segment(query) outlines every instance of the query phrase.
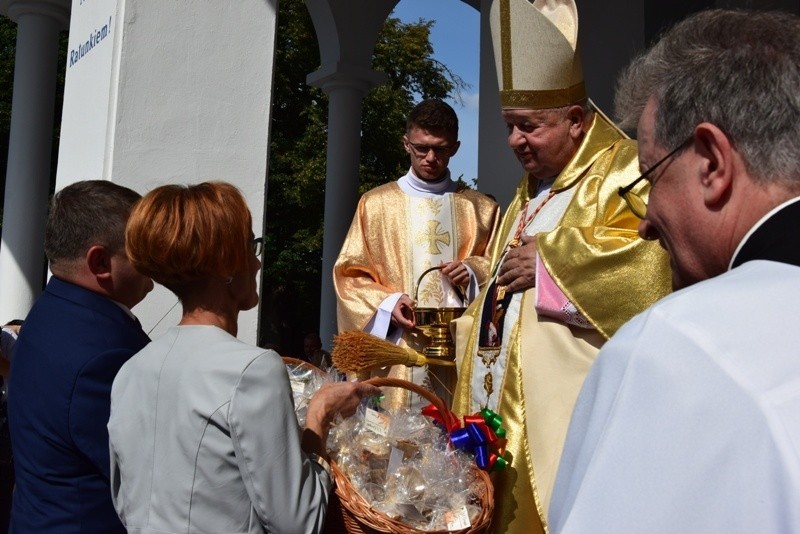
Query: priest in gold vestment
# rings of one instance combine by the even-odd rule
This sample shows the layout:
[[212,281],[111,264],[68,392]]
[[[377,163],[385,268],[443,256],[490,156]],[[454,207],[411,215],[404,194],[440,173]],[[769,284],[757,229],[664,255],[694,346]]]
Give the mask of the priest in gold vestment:
[[671,290],[667,256],[657,243],[644,241],[636,234],[639,221],[616,192],[638,175],[636,142],[629,140],[586,96],[577,41],[577,11],[573,0],[493,0],[490,15],[503,116],[509,131],[508,141],[526,172],[504,218],[493,248],[490,278],[483,291],[457,323],[458,382],[452,408],[460,416],[488,408],[501,415],[506,432],[509,468],[494,473],[495,495],[494,532],[526,533],[547,532],[546,513],[572,409],[584,379],[600,347],[622,324]]
[[[490,244],[499,223],[499,209],[495,201],[476,191],[461,188],[451,179],[447,164],[458,148],[458,119],[452,108],[441,100],[429,99],[418,104],[409,115],[403,142],[412,162],[409,172],[398,180],[372,189],[362,196],[334,269],[339,331],[363,330],[396,343],[414,342],[414,307],[464,307],[463,297],[474,298],[487,277],[490,253]],[[396,366],[375,372],[428,385],[444,397],[451,396],[455,381],[455,368],[431,367],[430,377],[425,369]],[[396,406],[409,400],[405,390],[388,389],[386,403]],[[424,274],[430,268],[443,265],[443,269]]]

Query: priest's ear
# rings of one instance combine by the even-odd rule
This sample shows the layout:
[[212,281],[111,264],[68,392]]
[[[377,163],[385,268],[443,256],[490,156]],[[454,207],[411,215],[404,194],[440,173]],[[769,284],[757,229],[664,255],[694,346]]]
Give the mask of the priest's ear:
[[703,188],[703,200],[707,206],[717,206],[728,198],[735,174],[744,174],[736,170],[744,168],[744,162],[735,150],[731,141],[725,132],[712,123],[704,122],[695,127],[694,150],[699,158],[698,169]]

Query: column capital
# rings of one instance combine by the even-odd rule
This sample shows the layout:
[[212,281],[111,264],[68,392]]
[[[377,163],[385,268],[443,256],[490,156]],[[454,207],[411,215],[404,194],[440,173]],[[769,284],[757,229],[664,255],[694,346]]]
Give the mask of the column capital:
[[327,93],[333,90],[341,88],[348,88],[359,91],[363,96],[373,88],[386,82],[388,77],[385,73],[366,68],[345,64],[338,62],[334,62],[322,66],[316,71],[307,76],[306,81],[309,85],[317,86]]
[[57,21],[62,29],[68,29],[71,10],[71,0],[0,0],[0,13],[4,14],[16,23],[21,15],[38,15],[48,17]]

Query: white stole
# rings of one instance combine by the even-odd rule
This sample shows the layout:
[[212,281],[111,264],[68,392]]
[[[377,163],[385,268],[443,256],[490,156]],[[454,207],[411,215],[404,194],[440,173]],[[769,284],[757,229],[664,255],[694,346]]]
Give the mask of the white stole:
[[[506,371],[508,354],[513,332],[517,329],[523,297],[528,291],[513,293],[508,308],[505,313],[503,333],[499,353],[495,361],[490,365],[486,365],[478,352],[477,341],[473,358],[473,370],[471,379],[472,407],[473,412],[486,407],[497,412]],[[570,188],[556,194],[541,207],[539,212],[523,231],[524,235],[535,235],[539,233],[553,231],[563,216],[576,188]],[[543,187],[527,205],[527,210],[519,213],[511,230],[511,234],[506,237],[506,244],[512,239],[521,219],[534,213],[550,194],[550,187]],[[491,375],[492,382],[495,386],[492,395],[488,394],[484,387],[487,374]],[[488,294],[486,298],[492,298]]]

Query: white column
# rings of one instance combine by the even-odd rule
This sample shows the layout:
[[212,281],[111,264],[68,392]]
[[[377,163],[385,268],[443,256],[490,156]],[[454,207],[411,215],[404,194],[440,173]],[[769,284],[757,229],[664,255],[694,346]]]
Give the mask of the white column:
[[17,36],[11,124],[3,217],[2,243],[0,247],[0,323],[16,318],[24,318],[42,289],[44,270],[43,242],[49,190],[59,31],[66,27],[69,16],[69,4],[65,2],[33,2],[16,1],[0,5],[12,20],[17,21]]
[[334,265],[357,206],[358,197],[362,101],[367,92],[386,80],[385,74],[366,69],[343,68],[340,64],[335,71],[330,72],[323,68],[307,77],[308,83],[319,87],[329,96],[328,136],[323,243],[320,321],[320,335],[324,347],[329,348],[333,335],[337,332],[336,303],[332,274]]

